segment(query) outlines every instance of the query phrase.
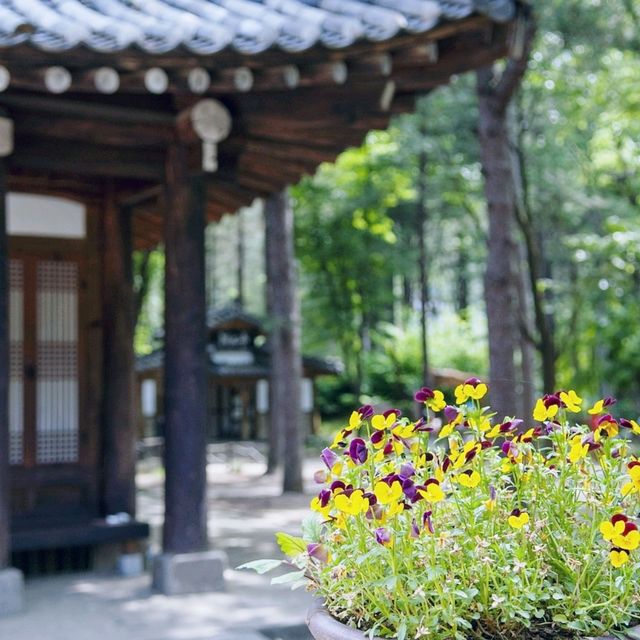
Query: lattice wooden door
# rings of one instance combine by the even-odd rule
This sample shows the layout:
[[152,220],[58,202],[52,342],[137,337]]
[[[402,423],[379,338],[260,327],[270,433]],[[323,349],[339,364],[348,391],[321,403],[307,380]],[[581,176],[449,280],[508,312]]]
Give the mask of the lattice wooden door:
[[83,344],[80,319],[81,313],[81,261],[73,257],[50,254],[30,255],[20,253],[11,257],[10,265],[10,459],[14,469],[14,514],[28,516],[85,513],[87,493],[78,471],[82,462],[82,425],[81,348]]

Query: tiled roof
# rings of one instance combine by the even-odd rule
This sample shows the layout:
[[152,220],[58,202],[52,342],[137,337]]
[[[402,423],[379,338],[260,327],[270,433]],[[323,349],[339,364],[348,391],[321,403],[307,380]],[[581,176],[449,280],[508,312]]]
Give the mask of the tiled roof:
[[515,0],[0,0],[0,48],[27,43],[46,51],[58,52],[82,46],[99,52],[112,53],[130,49],[138,49],[149,54],[159,54],[181,48],[198,55],[208,55],[230,48],[244,54],[256,54],[273,47],[292,52],[303,51],[315,45],[342,49],[360,40],[383,41],[402,33],[418,33],[428,31],[441,21],[461,19],[475,12],[484,13],[498,22],[512,19],[515,9]]
[[[219,377],[243,377],[256,378],[269,376],[268,353],[264,350],[258,354],[258,360],[255,364],[241,365],[232,365],[218,364],[208,361],[209,374]],[[335,358],[325,358],[303,355],[303,366],[309,373],[317,375],[330,374],[337,375],[343,372],[344,367],[340,361]],[[136,360],[135,368],[137,372],[142,373],[161,369],[164,365],[164,349],[158,349],[152,353],[140,356]]]

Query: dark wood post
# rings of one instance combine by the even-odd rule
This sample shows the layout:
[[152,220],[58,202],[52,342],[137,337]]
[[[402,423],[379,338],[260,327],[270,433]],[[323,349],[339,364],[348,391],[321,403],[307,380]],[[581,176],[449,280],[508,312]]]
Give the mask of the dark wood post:
[[165,514],[163,547],[166,553],[184,553],[202,550],[207,547],[206,515],[206,363],[205,230],[206,185],[203,176],[193,177],[189,174],[187,146],[175,142],[168,150],[166,168],[167,208],[165,220],[165,375]]
[[105,514],[125,512],[135,516],[135,446],[136,440],[134,350],[134,297],[132,275],[131,212],[117,204],[112,183],[108,183],[105,195],[103,214],[103,261],[104,339],[103,458],[103,508]]
[[8,408],[9,396],[8,392],[9,382],[8,287],[8,247],[6,229],[6,187],[4,161],[0,158],[0,571],[8,566],[10,553],[10,487],[9,464],[9,415]]
[[283,464],[284,470],[283,491],[301,492],[303,488],[302,473],[302,435],[300,397],[302,372],[302,362],[300,352],[300,313],[296,287],[296,271],[294,253],[294,230],[293,213],[287,190],[268,196],[265,202],[267,285],[267,306],[272,325],[270,337],[271,368],[270,389],[270,447]]

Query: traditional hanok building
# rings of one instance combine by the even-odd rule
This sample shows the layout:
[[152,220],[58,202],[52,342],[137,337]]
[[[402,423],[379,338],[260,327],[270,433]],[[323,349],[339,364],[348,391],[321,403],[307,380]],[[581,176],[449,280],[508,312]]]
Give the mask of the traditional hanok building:
[[[267,441],[270,425],[269,382],[271,375],[268,323],[235,304],[210,311],[207,315],[208,336],[207,349],[208,384],[207,391],[207,438],[209,442],[232,440]],[[164,421],[163,408],[164,351],[160,348],[137,359],[136,366],[138,390],[137,397],[137,411],[138,431],[142,440],[162,438]],[[303,355],[300,397],[301,427],[306,434],[317,432],[319,416],[315,402],[315,381],[318,376],[340,374],[343,365],[334,359],[307,356]]]
[[[156,564],[155,585],[167,593],[205,588],[221,583],[221,562],[215,554],[207,553],[205,451],[207,413],[206,326],[204,256],[204,224],[259,197],[265,198],[272,281],[270,315],[281,318],[271,367],[296,381],[301,368],[292,264],[291,209],[282,190],[350,146],[360,144],[368,130],[386,127],[392,114],[411,111],[416,97],[448,82],[453,75],[491,64],[497,58],[522,55],[526,8],[511,0],[0,0],[0,433],[0,612],[19,605],[20,574],[8,568],[12,549],[83,545],[129,540],[141,534],[135,520],[107,519],[110,514],[125,513],[135,519],[134,444],[136,439],[131,250],[163,243],[166,251],[164,396],[166,485],[163,553]],[[296,386],[279,390],[282,417],[295,410]],[[295,427],[287,433],[287,447],[299,446]],[[13,204],[7,194],[28,194],[32,197]]]

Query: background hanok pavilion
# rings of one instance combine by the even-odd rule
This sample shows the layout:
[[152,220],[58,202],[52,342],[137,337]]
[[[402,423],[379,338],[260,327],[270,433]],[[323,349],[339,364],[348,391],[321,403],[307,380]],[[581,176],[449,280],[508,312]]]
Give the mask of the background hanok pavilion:
[[[259,197],[265,198],[271,279],[269,313],[277,319],[272,361],[274,404],[287,424],[287,446],[300,447],[296,408],[288,399],[299,396],[299,331],[292,262],[291,211],[283,189],[351,145],[359,144],[369,129],[386,127],[392,114],[411,110],[416,96],[448,82],[451,76],[521,52],[526,12],[512,0],[5,0],[0,0],[0,149],[3,159],[0,175],[0,569],[9,565],[11,550],[98,544],[145,535],[146,528],[132,521],[108,526],[107,515],[122,512],[135,516],[135,403],[131,250],[164,242],[166,254],[165,301],[165,497],[164,552],[156,566],[155,584],[166,592],[203,586],[189,584],[188,554],[207,549],[205,489],[206,390],[204,224]],[[9,238],[4,234],[6,193],[10,191],[63,199],[44,205],[34,200],[10,207]],[[18,573],[1,571],[0,600],[20,581]],[[285,473],[285,488],[300,488],[299,468]],[[211,555],[210,577],[220,581],[219,559]],[[175,584],[176,558],[181,561],[182,583]]]

